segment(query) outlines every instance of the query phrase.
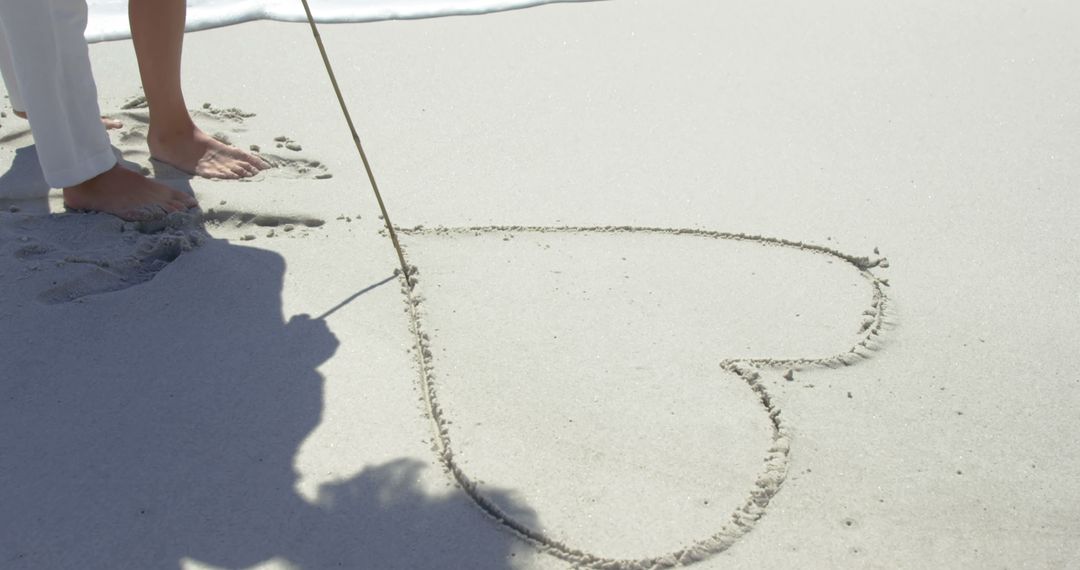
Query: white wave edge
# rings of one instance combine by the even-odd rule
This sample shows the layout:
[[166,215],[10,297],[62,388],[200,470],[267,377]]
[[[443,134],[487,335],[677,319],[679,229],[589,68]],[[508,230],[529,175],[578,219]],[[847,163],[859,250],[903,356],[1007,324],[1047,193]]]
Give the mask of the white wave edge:
[[[315,0],[310,3],[314,19],[320,23],[351,23],[474,15],[526,8],[553,3],[588,2],[593,0],[338,0],[331,2]],[[189,32],[233,25],[256,20],[271,20],[287,22],[308,22],[300,0],[285,1],[281,0],[236,0],[229,2],[197,0],[189,2],[186,27]],[[89,16],[85,37],[90,43],[130,39],[126,0],[89,0]]]

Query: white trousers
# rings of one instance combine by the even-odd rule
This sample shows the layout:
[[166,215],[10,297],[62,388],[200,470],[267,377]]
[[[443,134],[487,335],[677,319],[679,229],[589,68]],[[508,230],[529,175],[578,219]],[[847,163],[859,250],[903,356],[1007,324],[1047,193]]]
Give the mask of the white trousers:
[[0,0],[0,68],[13,108],[27,113],[45,180],[53,188],[62,188],[83,182],[112,168],[117,161],[101,119],[95,83],[92,75],[87,44],[84,37],[87,20],[86,0]]

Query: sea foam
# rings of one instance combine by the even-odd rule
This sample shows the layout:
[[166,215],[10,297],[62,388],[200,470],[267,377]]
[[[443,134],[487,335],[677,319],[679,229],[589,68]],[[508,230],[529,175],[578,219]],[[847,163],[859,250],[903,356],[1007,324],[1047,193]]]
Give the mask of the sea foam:
[[[309,0],[316,21],[326,23],[355,22],[477,14],[522,8],[557,2],[578,2],[590,0]],[[188,0],[187,30],[191,31],[231,25],[261,19],[296,22],[307,21],[301,0]],[[85,36],[89,42],[96,42],[130,38],[127,15],[127,0],[88,0],[89,20]]]

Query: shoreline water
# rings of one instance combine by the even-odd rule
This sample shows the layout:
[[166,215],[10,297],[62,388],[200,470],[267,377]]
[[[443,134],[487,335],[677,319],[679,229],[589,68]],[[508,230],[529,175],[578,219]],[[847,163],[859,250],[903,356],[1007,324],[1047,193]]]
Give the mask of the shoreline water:
[[[587,2],[596,0],[407,0],[403,1],[377,0],[331,0],[312,3],[311,8],[317,23],[354,23],[393,20],[430,18],[482,14],[527,8],[553,3]],[[187,32],[223,27],[258,20],[271,20],[289,22],[307,22],[300,0],[235,0],[231,2],[213,2],[205,0],[188,1]],[[90,0],[88,25],[85,34],[87,41],[92,43],[130,39],[130,33],[127,16],[127,2],[115,0]]]

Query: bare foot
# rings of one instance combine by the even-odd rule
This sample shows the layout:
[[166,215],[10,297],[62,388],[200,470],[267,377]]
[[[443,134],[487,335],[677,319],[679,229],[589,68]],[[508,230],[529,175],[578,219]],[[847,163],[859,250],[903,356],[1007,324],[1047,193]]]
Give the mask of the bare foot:
[[[103,126],[108,130],[115,130],[123,127],[123,123],[118,120],[103,116],[101,118]],[[18,118],[27,119],[27,115],[24,111],[13,110],[13,112]]]
[[194,126],[186,129],[165,134],[158,133],[151,126],[148,136],[148,143],[152,157],[187,173],[206,178],[231,179],[251,177],[268,168],[272,166],[257,156],[221,142]]
[[112,214],[129,221],[143,221],[162,217],[172,212],[185,210],[197,206],[197,201],[192,197],[124,168],[117,164],[111,169],[83,183],[63,189],[64,202],[67,207],[74,209],[96,211]]

